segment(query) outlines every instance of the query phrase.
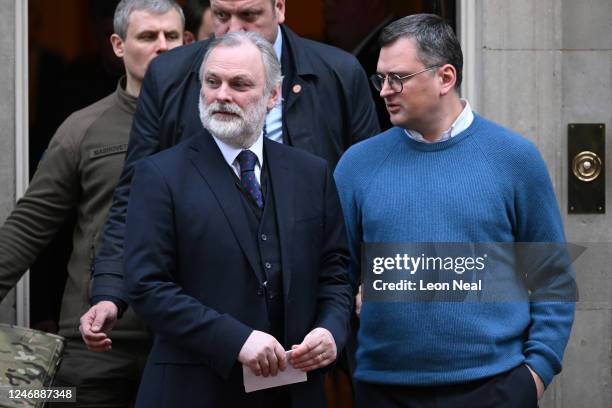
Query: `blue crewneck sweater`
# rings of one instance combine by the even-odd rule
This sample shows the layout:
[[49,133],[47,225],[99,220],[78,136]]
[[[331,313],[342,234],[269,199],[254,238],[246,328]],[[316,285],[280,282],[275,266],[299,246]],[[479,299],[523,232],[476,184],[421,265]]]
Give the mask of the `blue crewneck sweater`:
[[[344,212],[352,255],[351,271],[356,283],[360,272],[360,243],[368,242],[564,242],[564,234],[557,202],[544,162],[534,145],[519,135],[475,114],[474,121],[468,129],[443,143],[426,144],[413,140],[397,127],[351,147],[342,157],[334,173]],[[402,385],[437,385],[461,383],[491,376],[527,363],[548,384],[561,369],[562,356],[570,334],[574,311],[573,303],[549,302],[464,302],[366,302],[362,306],[355,378],[365,382]]]

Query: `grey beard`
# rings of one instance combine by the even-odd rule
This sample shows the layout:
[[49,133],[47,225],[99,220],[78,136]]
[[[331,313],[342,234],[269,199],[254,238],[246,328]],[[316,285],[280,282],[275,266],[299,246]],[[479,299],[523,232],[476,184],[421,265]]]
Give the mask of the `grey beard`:
[[[236,148],[246,149],[252,146],[261,133],[265,122],[265,117],[267,109],[266,102],[267,98],[262,98],[251,106],[244,110],[235,104],[225,104],[214,102],[207,106],[202,97],[200,97],[199,104],[199,112],[201,121],[203,125],[211,134],[225,143]],[[212,113],[217,110],[223,110],[239,116],[225,121],[216,119]]]

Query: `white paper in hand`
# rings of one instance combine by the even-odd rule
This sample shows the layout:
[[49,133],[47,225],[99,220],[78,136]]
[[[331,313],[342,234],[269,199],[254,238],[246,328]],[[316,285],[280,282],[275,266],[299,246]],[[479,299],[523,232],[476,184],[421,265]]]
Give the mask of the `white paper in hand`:
[[259,376],[255,376],[248,366],[243,365],[243,373],[245,392],[249,393],[255,391],[268,388],[276,387],[284,385],[307,381],[307,373],[295,368],[288,363],[288,358],[292,350],[286,352],[287,368],[283,371],[279,371],[275,377],[271,375],[267,377]]

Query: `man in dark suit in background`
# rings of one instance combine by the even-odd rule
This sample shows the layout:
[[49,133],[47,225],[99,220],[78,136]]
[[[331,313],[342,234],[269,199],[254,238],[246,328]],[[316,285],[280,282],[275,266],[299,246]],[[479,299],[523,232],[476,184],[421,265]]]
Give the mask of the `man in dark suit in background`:
[[[234,31],[256,31],[273,45],[281,63],[283,76],[282,101],[267,115],[265,125],[268,138],[311,152],[327,160],[331,167],[335,166],[341,154],[352,144],[378,133],[379,127],[368,83],[363,71],[354,57],[335,48],[301,38],[284,26],[285,0],[211,0],[216,37]],[[84,340],[92,350],[101,351],[109,350],[112,342],[108,335],[118,317],[128,306],[123,281],[123,241],[125,226],[125,216],[134,164],[141,158],[174,145],[198,131],[201,126],[196,108],[200,86],[198,71],[209,42],[205,41],[186,46],[155,61],[147,72],[134,120],[126,162],[114,199],[94,267],[92,293],[92,308],[81,317],[81,330]]]
[[[139,392],[137,407],[238,406],[326,407],[321,369],[334,361],[346,338],[353,294],[347,275],[348,251],[338,196],[326,162],[308,153],[265,139],[264,119],[280,98],[281,69],[272,46],[256,33],[232,33],[215,40],[208,48],[200,73],[202,84],[199,106],[201,125],[192,138],[136,164],[127,217],[125,247],[125,279],[131,306],[156,335]],[[288,364],[309,372],[308,381],[250,394],[244,393],[241,363],[258,375],[276,375]],[[284,352],[288,347],[294,349],[287,363]]]

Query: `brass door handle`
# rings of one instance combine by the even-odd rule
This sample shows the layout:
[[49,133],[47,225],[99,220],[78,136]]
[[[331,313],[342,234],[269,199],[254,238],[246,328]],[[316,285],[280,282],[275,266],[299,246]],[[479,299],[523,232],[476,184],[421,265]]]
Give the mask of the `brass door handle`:
[[596,153],[589,151],[582,151],[573,158],[572,165],[573,174],[580,180],[584,182],[590,182],[596,179],[600,175],[602,167],[602,162],[600,157]]

